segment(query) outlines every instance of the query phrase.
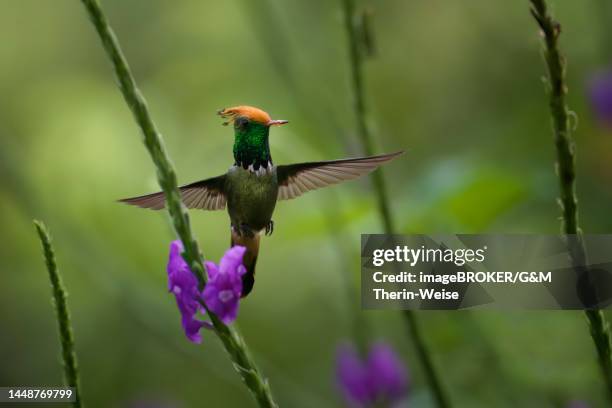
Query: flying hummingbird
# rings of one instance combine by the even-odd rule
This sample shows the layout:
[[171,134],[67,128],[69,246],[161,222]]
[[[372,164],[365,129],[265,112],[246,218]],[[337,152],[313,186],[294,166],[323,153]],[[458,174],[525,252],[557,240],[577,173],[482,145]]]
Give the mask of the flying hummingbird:
[[[227,206],[231,222],[231,246],[242,245],[247,248],[243,261],[247,271],[243,276],[242,298],[251,292],[255,279],[255,267],[259,250],[259,240],[262,232],[269,236],[273,231],[274,225],[272,217],[277,201],[293,199],[309,191],[356,178],[366,174],[403,153],[402,151],[375,156],[326,161],[310,162],[275,166],[272,160],[269,144],[269,132],[271,127],[286,124],[287,120],[274,120],[263,110],[248,106],[238,106],[217,111],[219,115],[226,120],[223,125],[234,124],[234,142],[233,149],[234,163],[225,174],[179,187],[184,206],[191,209],[222,210]],[[155,210],[165,208],[165,198],[163,192],[119,200],[125,203]]]

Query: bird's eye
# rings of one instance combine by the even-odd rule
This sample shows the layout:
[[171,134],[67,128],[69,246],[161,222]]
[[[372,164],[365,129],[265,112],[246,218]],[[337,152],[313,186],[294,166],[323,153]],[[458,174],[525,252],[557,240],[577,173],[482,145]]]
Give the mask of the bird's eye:
[[249,123],[249,119],[243,116],[239,116],[241,117],[236,118],[234,122],[236,128],[242,130],[246,130],[246,127],[247,129]]

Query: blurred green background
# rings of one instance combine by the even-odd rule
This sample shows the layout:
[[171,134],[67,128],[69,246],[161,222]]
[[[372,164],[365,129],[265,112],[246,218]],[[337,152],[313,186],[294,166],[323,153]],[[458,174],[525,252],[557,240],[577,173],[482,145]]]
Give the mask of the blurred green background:
[[[174,299],[167,293],[165,265],[172,233],[166,214],[116,204],[116,199],[157,190],[154,171],[135,124],[116,87],[97,37],[77,0],[3,2],[0,17],[0,257],[2,293],[0,300],[0,385],[53,385],[61,383],[58,341],[47,276],[31,218],[44,219],[53,234],[60,267],[68,289],[86,404],[95,407],[126,407],[136,400],[163,401],[178,407],[233,407],[254,405],[213,334],[205,332],[202,346],[185,340]],[[398,230],[407,233],[511,232],[556,233],[559,229],[553,142],[542,78],[544,69],[537,29],[528,12],[528,1],[388,1],[359,3],[374,9],[373,27],[377,51],[364,70],[367,99],[377,152],[405,149],[406,155],[384,168]],[[216,109],[239,104],[256,105],[291,124],[271,131],[271,149],[276,163],[330,159],[360,153],[352,111],[346,41],[339,1],[255,0],[208,1],[106,0],[102,2],[161,131],[182,184],[222,173],[231,165],[232,133],[215,114]],[[254,293],[242,303],[238,323],[282,407],[334,407],[343,405],[334,383],[334,353],[339,341],[350,338],[352,321],[360,303],[346,294],[347,281],[357,284],[360,234],[382,231],[370,180],[362,179],[277,205],[275,235],[263,239]],[[418,315],[436,364],[452,400],[460,407],[562,407],[570,400],[584,400],[594,407],[603,406],[603,389],[583,314],[575,312],[423,312]],[[578,189],[583,230],[594,233],[612,232],[612,135],[596,126],[584,92],[589,76],[603,68],[610,53],[603,2],[551,2],[555,15],[563,24],[562,47],[568,59],[569,104],[580,119],[575,136],[578,148]],[[411,406],[434,406],[400,312],[364,312],[372,339],[384,338],[397,348],[412,374]],[[191,219],[206,258],[218,260],[229,242],[228,219],[224,212],[192,212]]]

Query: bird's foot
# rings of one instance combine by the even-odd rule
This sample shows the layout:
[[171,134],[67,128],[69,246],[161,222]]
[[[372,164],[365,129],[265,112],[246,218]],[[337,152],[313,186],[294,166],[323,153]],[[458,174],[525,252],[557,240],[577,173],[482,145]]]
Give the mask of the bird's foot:
[[253,238],[255,235],[254,231],[250,228],[250,226],[244,223],[243,223],[238,226],[232,224],[231,227],[233,232],[235,232],[238,236],[248,238]]
[[272,234],[274,230],[274,221],[272,220],[270,220],[268,224],[266,226],[265,231],[265,235],[269,236],[272,235]]

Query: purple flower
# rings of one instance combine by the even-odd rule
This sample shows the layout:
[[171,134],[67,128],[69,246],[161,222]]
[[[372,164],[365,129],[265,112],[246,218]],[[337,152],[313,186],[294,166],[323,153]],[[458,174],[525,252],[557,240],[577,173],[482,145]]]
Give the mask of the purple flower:
[[216,315],[223,323],[228,324],[236,320],[242,289],[242,275],[246,274],[246,269],[242,263],[246,248],[242,246],[235,246],[226,251],[218,266],[213,262],[207,261],[205,263],[209,279],[202,293],[198,288],[198,280],[192,272],[181,255],[184,249],[180,240],[176,240],[171,243],[167,268],[168,278],[168,290],[174,294],[181,316],[181,320],[184,331],[189,340],[195,343],[201,343],[201,336],[200,331],[202,327],[210,328],[212,324],[195,318],[198,312],[205,313],[205,309],[201,302],[205,304],[207,309]]
[[238,312],[239,301],[242,293],[242,276],[246,273],[246,269],[242,263],[246,248],[242,246],[235,246],[226,251],[218,266],[213,262],[207,261],[205,263],[209,279],[203,293],[203,298],[208,309],[220,318],[223,323],[228,324],[235,320]]
[[201,343],[200,329],[205,325],[205,322],[195,319],[195,315],[200,311],[205,312],[199,302],[201,298],[201,294],[198,288],[198,281],[195,275],[191,271],[181,254],[183,251],[183,246],[180,240],[176,240],[171,243],[170,248],[169,259],[167,267],[168,279],[168,290],[174,294],[176,299],[177,305],[181,314],[181,320],[183,328],[188,339],[195,343]]
[[403,398],[407,391],[407,374],[405,369],[401,362],[390,346],[382,342],[379,342],[370,347],[370,351],[367,363],[371,377],[373,387],[379,395],[384,395],[390,400],[395,401]]
[[372,387],[368,380],[368,372],[366,366],[361,360],[354,347],[345,344],[340,347],[337,352],[336,373],[338,382],[346,400],[355,404],[364,405],[373,400],[373,396]]
[[408,391],[408,375],[402,363],[389,345],[380,342],[371,346],[367,359],[362,360],[354,348],[349,345],[344,345],[339,348],[337,355],[337,378],[341,389],[347,401],[352,405],[365,406],[377,403],[383,403],[392,404],[399,401],[405,397]]
[[588,85],[588,94],[591,106],[598,121],[603,125],[607,127],[612,127],[612,71],[602,71],[592,77]]

